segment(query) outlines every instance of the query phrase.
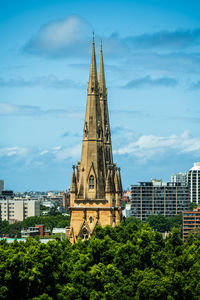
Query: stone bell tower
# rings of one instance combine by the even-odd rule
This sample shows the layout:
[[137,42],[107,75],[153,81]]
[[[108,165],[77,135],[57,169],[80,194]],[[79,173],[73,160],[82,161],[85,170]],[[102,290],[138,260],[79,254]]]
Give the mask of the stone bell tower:
[[107,91],[105,79],[102,46],[100,54],[99,76],[97,77],[96,59],[95,52],[95,44],[93,39],[89,81],[87,87],[87,102],[83,133],[82,151],[81,160],[77,165],[73,167],[72,177],[70,191],[70,209],[71,215],[70,226],[66,231],[66,235],[72,242],[76,241],[79,237],[84,240],[89,238],[92,234],[96,225],[104,226],[107,225],[115,226],[120,223],[122,215],[121,205],[122,193],[122,187],[120,170],[113,162],[111,139],[107,99]]

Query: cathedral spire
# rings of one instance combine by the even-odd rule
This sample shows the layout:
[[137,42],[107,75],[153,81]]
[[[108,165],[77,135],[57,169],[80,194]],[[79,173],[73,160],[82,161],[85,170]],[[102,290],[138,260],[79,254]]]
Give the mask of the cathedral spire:
[[98,78],[100,93],[104,93],[105,95],[106,91],[106,86],[105,77],[104,68],[103,55],[102,44],[102,40],[101,42],[100,58],[100,59],[99,71]]
[[92,51],[91,59],[90,70],[88,86],[88,93],[93,92],[97,90],[98,83],[97,76],[96,57],[95,50],[94,34],[93,32],[93,36]]
[[108,109],[107,98],[107,92],[105,76],[104,67],[103,57],[102,42],[101,44],[100,57],[99,72],[98,76],[99,90],[99,94],[101,111],[102,125],[103,129],[104,145],[104,150],[105,162],[107,166],[112,165],[113,161],[112,153],[111,138]]
[[80,237],[82,239],[86,239],[90,237],[97,222],[103,226],[107,225],[114,226],[120,223],[121,217],[121,210],[120,203],[121,195],[119,191],[121,191],[120,174],[116,171],[116,166],[113,162],[109,118],[107,100],[107,93],[104,70],[103,57],[103,52],[101,46],[99,73],[99,77],[97,78],[95,47],[94,36],[93,38],[91,60],[89,79],[87,89],[87,100],[84,125],[83,126],[83,135],[81,161],[77,164],[77,171],[75,171],[75,165],[73,168],[70,192],[70,209],[71,213],[70,217],[71,235],[74,234],[70,238],[72,242]]
[[103,133],[101,113],[98,84],[97,75],[96,65],[95,46],[94,40],[93,39],[89,80],[88,85],[88,89],[86,110],[84,128],[83,133],[82,154],[81,158],[80,167],[78,187],[78,196],[92,199],[96,198],[100,198],[104,197],[105,170],[103,142]]

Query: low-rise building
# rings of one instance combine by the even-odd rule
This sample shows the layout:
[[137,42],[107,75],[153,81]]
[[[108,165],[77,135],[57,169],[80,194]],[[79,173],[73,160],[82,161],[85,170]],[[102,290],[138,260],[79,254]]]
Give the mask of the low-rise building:
[[65,234],[66,232],[66,228],[53,228],[52,232],[53,236],[55,234],[63,234],[61,233]]
[[10,222],[8,223],[13,223],[18,221],[22,221],[28,217],[35,216],[40,216],[40,201],[38,200],[29,200],[21,199],[17,200],[13,199],[0,199],[0,210],[1,220],[5,220]]
[[195,208],[191,211],[184,211],[183,216],[183,239],[185,240],[188,236],[189,233],[198,234],[200,234],[200,206],[196,207],[198,208]]
[[46,230],[44,229],[44,225],[42,224],[38,225],[33,226],[35,227],[30,227],[22,229],[21,232],[21,238],[24,238],[38,236],[49,236],[50,234],[50,230]]
[[56,206],[56,203],[53,201],[47,200],[43,200],[45,201],[41,201],[41,204],[47,208],[48,209],[50,209]]

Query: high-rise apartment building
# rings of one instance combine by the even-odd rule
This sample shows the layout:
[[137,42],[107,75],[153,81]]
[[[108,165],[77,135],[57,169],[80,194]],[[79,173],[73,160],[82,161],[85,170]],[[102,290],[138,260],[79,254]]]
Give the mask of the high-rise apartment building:
[[200,203],[200,162],[195,162],[193,167],[187,172],[186,177],[186,181],[189,188],[190,194],[190,202],[198,204]]
[[73,243],[77,238],[86,239],[92,235],[95,225],[99,225],[103,226],[107,225],[116,226],[121,220],[122,212],[121,208],[122,188],[120,170],[113,161],[110,128],[107,101],[107,91],[104,70],[103,57],[102,48],[100,54],[100,60],[99,73],[97,78],[95,45],[93,40],[89,80],[87,87],[87,102],[83,134],[82,151],[81,160],[77,165],[73,167],[72,177],[70,191],[70,205],[71,217],[70,228],[68,228],[66,234]]
[[171,176],[171,182],[174,183],[181,183],[181,185],[185,185],[186,183],[186,174],[181,172],[177,172],[179,173],[176,173],[172,175]]
[[161,214],[167,217],[176,215],[189,208],[189,191],[188,187],[180,183],[176,183],[168,182],[166,183],[161,180],[153,180],[153,179],[149,182],[142,182],[138,185],[131,185],[131,202],[132,200],[131,209],[131,215],[139,219],[144,221],[151,215],[156,215]]
[[1,219],[4,220],[9,221],[9,223],[13,223],[19,221],[23,221],[25,218],[33,216],[40,216],[40,201],[38,200],[27,200],[23,199],[19,200],[11,199],[0,199],[0,211]]

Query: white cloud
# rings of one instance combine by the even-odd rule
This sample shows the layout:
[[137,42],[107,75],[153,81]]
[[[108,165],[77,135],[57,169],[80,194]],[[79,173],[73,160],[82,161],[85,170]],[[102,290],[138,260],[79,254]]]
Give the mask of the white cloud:
[[57,146],[52,148],[47,148],[43,149],[39,148],[27,148],[21,147],[15,146],[17,147],[12,147],[0,148],[0,158],[15,159],[20,159],[24,160],[24,164],[27,166],[31,166],[32,163],[38,162],[42,164],[42,163],[49,162],[47,163],[57,162],[57,163],[72,159],[75,160],[79,159],[81,151],[81,144],[77,144],[77,145],[66,147]]
[[145,136],[145,135],[141,136],[137,141],[132,142],[125,146],[115,150],[115,153],[122,155],[127,154],[132,155],[139,158],[144,162],[152,158],[156,158],[161,155],[165,155],[168,151],[174,151],[178,154],[185,153],[190,153],[196,156],[200,155],[200,137],[194,137],[190,136],[189,132],[185,131],[179,136],[175,134],[167,137],[164,137],[152,135]]
[[15,105],[10,104],[6,103],[0,102],[0,115],[6,115],[15,114],[17,111],[17,106]]
[[29,150],[27,148],[13,147],[9,147],[5,148],[1,148],[0,151],[0,157],[7,156],[7,157],[16,156],[20,157],[22,156],[26,156],[28,154]]
[[38,154],[41,156],[45,155],[46,154],[50,152],[47,150],[43,150]]
[[40,114],[42,113],[39,107],[26,105],[19,105],[11,104],[3,102],[0,102],[0,115],[27,115],[25,116],[30,115]]
[[73,110],[56,109],[42,110],[39,106],[21,105],[11,104],[3,102],[0,102],[0,115],[9,116],[13,115],[18,116],[24,115],[27,116],[34,116],[49,115],[53,115],[61,117],[79,118],[81,117],[83,112],[81,109],[72,111]]
[[61,161],[63,161],[69,158],[73,158],[75,159],[79,157],[81,152],[81,144],[79,144],[68,148],[56,147],[54,148],[53,152],[55,156],[56,160]]
[[90,25],[84,19],[76,15],[72,15],[67,18],[49,23],[45,25],[41,28],[39,32],[27,45],[25,49],[30,52],[37,54],[44,54],[52,56],[53,55],[58,56],[73,55],[77,55],[77,53],[80,53],[80,46],[84,56],[86,52],[84,50],[88,49],[87,36],[91,35],[92,29]]

